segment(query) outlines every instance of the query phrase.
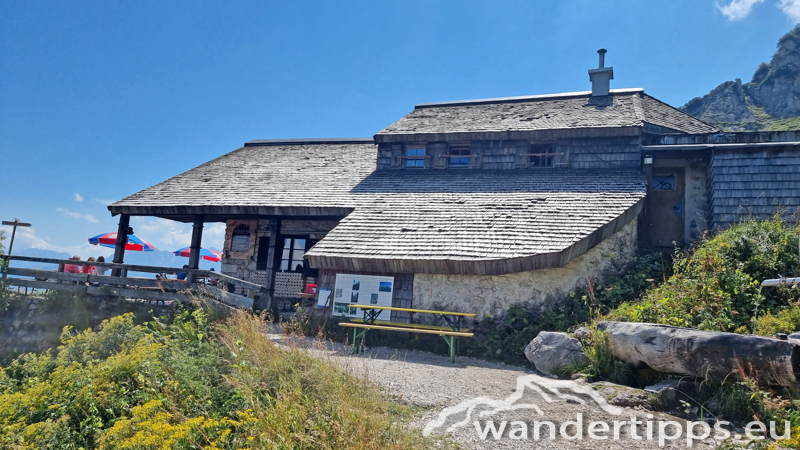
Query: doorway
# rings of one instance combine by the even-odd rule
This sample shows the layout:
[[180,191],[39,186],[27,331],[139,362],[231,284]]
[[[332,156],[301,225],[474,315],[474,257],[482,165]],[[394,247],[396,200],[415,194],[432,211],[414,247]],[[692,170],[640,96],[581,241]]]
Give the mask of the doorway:
[[684,242],[684,212],[685,208],[684,191],[684,168],[654,168],[650,180],[648,199],[648,234],[651,245],[657,247],[672,247],[676,245],[682,246]]

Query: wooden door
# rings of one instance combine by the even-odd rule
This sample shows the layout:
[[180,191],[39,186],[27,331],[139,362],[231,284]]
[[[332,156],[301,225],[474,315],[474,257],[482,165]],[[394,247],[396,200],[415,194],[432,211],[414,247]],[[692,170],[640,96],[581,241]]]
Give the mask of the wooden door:
[[676,243],[680,246],[684,244],[684,212],[685,208],[684,191],[684,173],[682,168],[665,168],[660,169],[654,169],[650,183],[648,207],[648,235],[651,245],[659,247],[673,247]]

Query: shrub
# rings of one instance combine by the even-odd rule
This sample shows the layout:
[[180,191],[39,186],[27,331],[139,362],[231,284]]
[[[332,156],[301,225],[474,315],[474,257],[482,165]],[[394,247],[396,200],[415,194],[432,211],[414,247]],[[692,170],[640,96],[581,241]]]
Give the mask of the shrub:
[[172,321],[153,321],[137,326],[132,313],[105,320],[98,331],[64,329],[63,344],[54,351],[22,355],[0,371],[0,447],[13,449],[34,448],[211,449],[280,448],[425,448],[429,442],[407,430],[400,422],[405,409],[386,400],[378,389],[329,362],[319,360],[303,350],[279,348],[263,337],[266,325],[262,319],[241,313],[214,324],[202,309],[180,311]]
[[757,328],[758,317],[768,314],[777,314],[800,300],[800,289],[788,286],[780,286],[759,291],[760,282],[764,279],[796,275],[798,270],[798,239],[800,227],[787,225],[778,217],[765,221],[747,220],[720,233],[699,242],[692,253],[676,253],[673,266],[674,274],[665,284],[648,292],[642,301],[625,303],[607,315],[608,319],[676,325],[707,330],[751,333]]

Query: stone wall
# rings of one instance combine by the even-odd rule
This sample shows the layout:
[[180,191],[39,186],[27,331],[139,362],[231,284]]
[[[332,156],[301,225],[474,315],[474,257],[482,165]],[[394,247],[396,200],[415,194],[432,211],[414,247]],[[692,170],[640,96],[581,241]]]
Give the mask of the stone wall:
[[114,298],[107,298],[90,296],[61,291],[42,296],[11,294],[7,300],[8,304],[0,301],[0,366],[5,365],[21,353],[38,352],[60,345],[62,331],[65,326],[72,326],[77,332],[89,328],[96,330],[102,321],[126,313],[134,313],[136,322],[140,323],[156,316],[165,317],[172,314],[174,310],[172,306],[146,302],[135,302]]
[[685,201],[684,234],[685,242],[689,243],[702,237],[703,231],[707,229],[707,221],[709,213],[708,208],[709,203],[708,190],[709,181],[708,183],[709,165],[706,159],[689,159],[685,168],[685,191],[684,195]]
[[[227,257],[223,257],[221,264],[221,272],[226,275],[255,283],[264,284],[266,271],[256,269],[257,257],[259,249],[259,242],[262,237],[269,237],[270,220],[249,221],[250,222],[256,222],[255,232],[251,239],[251,247],[248,252],[239,253],[235,254],[227,253]],[[228,229],[232,230],[235,225],[241,221],[228,220]],[[226,234],[225,250],[230,248],[230,235]]]
[[415,274],[413,281],[413,308],[474,312],[479,313],[479,319],[486,315],[493,315],[504,311],[514,304],[523,304],[544,309],[553,306],[577,288],[586,285],[588,277],[601,279],[612,274],[622,273],[637,253],[637,220],[633,220],[612,236],[561,268],[521,272],[496,276],[429,274]]

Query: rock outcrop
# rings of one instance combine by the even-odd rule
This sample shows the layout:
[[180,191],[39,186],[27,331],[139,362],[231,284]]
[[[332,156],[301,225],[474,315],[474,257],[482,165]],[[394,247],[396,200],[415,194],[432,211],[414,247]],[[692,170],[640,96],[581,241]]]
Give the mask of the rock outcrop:
[[705,96],[692,99],[681,108],[698,118],[727,131],[794,130],[800,129],[800,55],[800,24],[779,40],[777,48],[769,64],[762,63],[757,69],[749,83],[743,84],[740,79],[724,82]]
[[547,374],[553,374],[555,370],[566,365],[579,362],[585,358],[584,352],[581,343],[576,339],[571,337],[566,333],[541,331],[528,345],[525,349],[526,358],[541,372]]

